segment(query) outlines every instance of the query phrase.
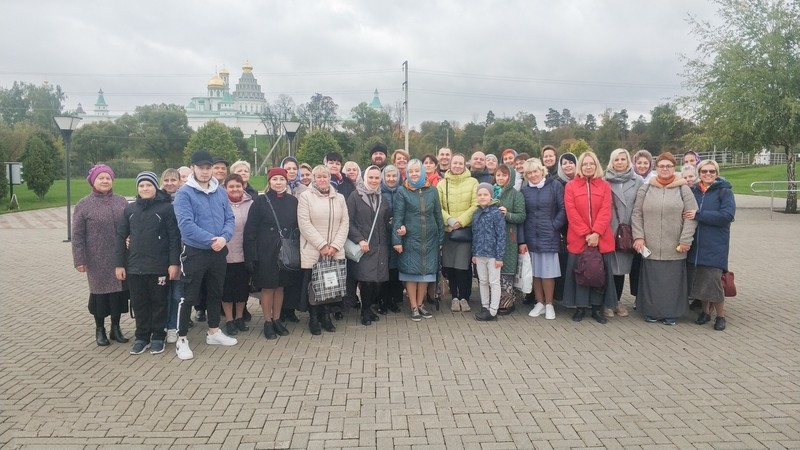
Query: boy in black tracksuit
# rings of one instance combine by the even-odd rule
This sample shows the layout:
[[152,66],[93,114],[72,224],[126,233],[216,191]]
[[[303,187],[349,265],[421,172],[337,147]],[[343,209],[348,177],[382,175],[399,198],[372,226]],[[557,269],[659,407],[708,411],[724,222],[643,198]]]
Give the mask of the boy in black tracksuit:
[[139,354],[150,348],[153,354],[164,352],[165,328],[167,320],[167,303],[169,295],[169,280],[176,279],[179,273],[180,235],[171,201],[170,195],[159,189],[156,175],[152,172],[142,172],[137,177],[137,188],[138,194],[135,201],[126,207],[117,229],[116,255],[117,261],[116,273],[118,279],[127,280],[136,324],[135,341],[130,353]]

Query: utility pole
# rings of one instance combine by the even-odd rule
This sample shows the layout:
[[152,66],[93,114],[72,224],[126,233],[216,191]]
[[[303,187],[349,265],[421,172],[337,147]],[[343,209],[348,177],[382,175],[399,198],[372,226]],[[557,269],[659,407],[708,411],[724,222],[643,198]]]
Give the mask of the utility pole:
[[254,144],[253,150],[254,154],[254,166],[252,166],[256,169],[255,174],[258,174],[258,170],[257,153],[257,130],[254,130],[253,136]]
[[409,127],[410,129],[409,121],[408,98],[408,62],[409,61],[405,60],[402,66],[404,70],[405,74],[405,80],[403,84],[403,88],[405,95],[405,99],[403,104],[404,108],[405,130],[405,144],[404,148],[407,153],[409,152]]

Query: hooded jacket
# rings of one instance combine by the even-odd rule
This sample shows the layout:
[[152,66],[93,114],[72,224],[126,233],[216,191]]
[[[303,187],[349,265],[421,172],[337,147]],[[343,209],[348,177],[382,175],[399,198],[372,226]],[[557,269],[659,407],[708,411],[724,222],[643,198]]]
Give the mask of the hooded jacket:
[[[181,237],[179,233],[170,195],[161,190],[156,190],[155,198],[146,200],[137,196],[134,202],[128,204],[125,208],[121,219],[118,224],[115,245],[116,267],[124,267],[129,274],[142,275],[161,275],[167,273],[168,266],[180,264],[179,258]],[[129,237],[129,246],[125,243]]]
[[485,207],[478,207],[473,216],[473,230],[472,255],[478,257],[484,257],[493,258],[498,261],[503,261],[505,256],[506,244],[505,220],[499,209],[498,200],[493,200],[490,204]]
[[729,182],[720,176],[704,193],[698,183],[691,188],[698,205],[698,209],[695,215],[697,226],[694,236],[694,241],[688,255],[688,262],[695,265],[708,266],[717,268],[727,271],[730,242],[730,226],[734,220],[736,208],[734,196]]
[[212,176],[208,189],[202,189],[191,174],[189,179],[177,192],[173,203],[182,239],[185,245],[202,250],[210,250],[213,237],[223,237],[228,243],[233,235],[235,219],[225,191],[219,187],[219,183]]
[[[497,198],[499,205],[506,208],[507,212],[505,216],[505,240],[506,244],[505,253],[501,270],[501,274],[516,274],[518,269],[518,226],[524,222],[526,217],[525,210],[524,198],[520,192],[515,188],[517,175],[515,170],[511,167],[509,181]],[[495,183],[495,191],[500,187]]]

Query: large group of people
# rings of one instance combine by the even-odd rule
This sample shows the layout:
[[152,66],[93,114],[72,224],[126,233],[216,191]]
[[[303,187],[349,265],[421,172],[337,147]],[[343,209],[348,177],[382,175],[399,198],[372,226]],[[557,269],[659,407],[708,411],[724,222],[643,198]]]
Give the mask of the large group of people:
[[[700,312],[694,323],[705,325],[715,314],[714,330],[726,329],[721,276],[727,271],[731,224],[736,212],[730,184],[721,176],[718,164],[687,151],[680,171],[676,157],[667,151],[654,158],[647,150],[614,149],[605,167],[593,151],[560,154],[554,146],[544,146],[539,158],[507,148],[498,156],[476,152],[469,158],[448,148],[417,158],[379,143],[370,149],[370,165],[364,169],[333,151],[316,167],[289,157],[268,171],[265,192],[257,192],[250,183],[251,169],[247,161],[228,162],[201,149],[191,156],[191,166],[165,170],[159,179],[154,172],[141,172],[136,179],[137,196],[130,202],[113,192],[114,171],[104,163],[91,167],[87,179],[93,191],[75,206],[73,252],[75,269],[88,275],[90,312],[95,318],[97,346],[128,342],[119,324],[130,303],[136,327],[131,354],[160,353],[173,342],[179,359],[194,358],[186,333],[195,322],[207,322],[206,344],[232,346],[239,343],[234,336],[249,329],[248,298],[259,297],[264,321],[263,336],[270,341],[290,334],[285,321],[299,322],[296,311],[307,312],[309,333],[334,332],[349,300],[367,327],[389,312],[401,312],[405,292],[411,321],[433,318],[448,285],[451,313],[472,312],[477,321],[491,321],[516,310],[519,301],[531,306],[528,316],[556,319],[556,304],[573,309],[572,320],[580,323],[588,313],[598,323],[630,315],[621,298],[627,274],[635,307],[647,322],[673,325],[694,305]],[[318,289],[312,289],[319,262],[329,260],[344,265],[347,244],[357,249],[360,257],[348,257],[341,293],[322,302]],[[577,273],[589,265],[590,253],[599,254],[594,270],[599,271],[600,284],[589,284]],[[531,293],[525,296],[517,285],[523,265],[529,269]],[[287,249],[298,255],[297,267],[286,266]],[[480,302],[473,300],[473,279],[478,278]],[[105,319],[111,317],[110,336],[106,334]],[[620,229],[630,229],[625,243]]]

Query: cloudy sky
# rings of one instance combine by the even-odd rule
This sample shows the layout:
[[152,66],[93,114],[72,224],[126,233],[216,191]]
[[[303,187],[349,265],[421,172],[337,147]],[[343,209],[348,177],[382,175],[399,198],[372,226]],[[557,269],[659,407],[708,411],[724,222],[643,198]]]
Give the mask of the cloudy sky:
[[631,119],[682,93],[680,73],[684,68],[679,54],[694,55],[697,44],[686,21],[689,14],[712,21],[717,7],[708,0],[469,0],[384,2],[372,0],[292,1],[162,1],[7,0],[0,3],[0,86],[9,87],[14,80],[60,84],[67,94],[67,109],[74,109],[79,102],[89,111],[102,87],[112,115],[131,111],[138,105],[163,102],[186,105],[193,96],[205,95],[207,79],[224,66],[231,72],[232,84],[240,76],[242,63],[249,60],[269,102],[283,94],[291,96],[297,104],[306,102],[316,92],[331,96],[339,105],[339,116],[347,116],[352,107],[363,101],[369,102],[376,87],[385,106],[402,101],[403,61],[409,61],[409,108],[412,127],[425,120],[458,122],[483,121],[490,109],[498,117],[513,116],[519,111],[535,113],[541,128],[547,108],[569,109],[577,116],[627,108]]

